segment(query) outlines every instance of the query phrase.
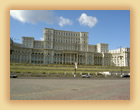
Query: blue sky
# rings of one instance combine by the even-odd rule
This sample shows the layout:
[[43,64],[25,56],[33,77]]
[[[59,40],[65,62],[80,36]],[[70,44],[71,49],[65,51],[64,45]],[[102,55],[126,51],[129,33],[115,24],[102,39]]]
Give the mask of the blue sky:
[[22,41],[22,36],[26,36],[33,37],[37,40],[41,40],[43,37],[43,28],[53,28],[59,30],[63,30],[81,32],[89,32],[89,41],[88,39],[89,44],[91,44],[95,45],[99,43],[108,43],[109,45],[109,50],[114,49],[116,49],[120,47],[130,47],[130,11],[128,10],[25,10],[11,10],[10,13],[10,35],[15,42],[17,42],[21,43]]

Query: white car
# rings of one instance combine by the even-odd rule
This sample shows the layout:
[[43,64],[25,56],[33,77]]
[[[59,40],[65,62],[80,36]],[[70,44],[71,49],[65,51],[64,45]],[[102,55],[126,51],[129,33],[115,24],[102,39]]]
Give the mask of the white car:
[[91,76],[92,75],[84,74],[86,75],[81,75],[82,78],[90,78]]

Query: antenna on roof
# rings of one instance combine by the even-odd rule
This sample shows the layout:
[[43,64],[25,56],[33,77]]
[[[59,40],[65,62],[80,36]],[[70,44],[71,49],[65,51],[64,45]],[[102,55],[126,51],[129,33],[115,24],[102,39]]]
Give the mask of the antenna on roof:
[[122,48],[120,45],[120,52],[122,51],[121,47]]
[[[120,52],[120,54],[122,50],[122,46],[119,46]],[[117,48],[118,48],[118,47],[117,46]]]

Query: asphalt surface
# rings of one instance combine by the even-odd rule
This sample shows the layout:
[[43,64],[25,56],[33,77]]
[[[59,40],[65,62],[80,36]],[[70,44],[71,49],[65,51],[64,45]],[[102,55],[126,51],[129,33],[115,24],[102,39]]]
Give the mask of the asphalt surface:
[[128,78],[124,78],[120,79],[120,78],[116,80],[112,79],[105,79],[107,80],[102,79],[102,80],[86,78],[82,79],[83,78],[75,79],[59,79],[55,78],[45,79],[39,78],[41,79],[33,78],[11,78],[10,81],[10,99],[13,100],[130,100],[130,79]]

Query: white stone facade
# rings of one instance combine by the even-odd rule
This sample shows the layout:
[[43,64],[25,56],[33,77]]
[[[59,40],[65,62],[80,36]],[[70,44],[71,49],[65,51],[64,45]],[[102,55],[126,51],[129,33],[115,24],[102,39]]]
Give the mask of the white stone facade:
[[[10,41],[10,60],[11,62],[20,63],[24,63],[43,64],[74,64],[75,61],[79,64],[93,65],[112,66],[129,66],[130,64],[130,48],[121,48],[121,51],[117,50],[108,50],[108,44],[100,43],[96,45],[89,45],[88,42],[88,32],[76,32],[60,30],[57,30],[49,28],[44,28],[43,33],[43,41],[37,41],[36,39],[35,41],[33,37],[22,37],[22,44],[16,43],[11,40]],[[124,56],[121,59],[120,56]]]
[[112,58],[111,59],[112,65],[119,66],[130,66],[130,48],[122,48],[114,50],[109,50],[109,54],[110,52],[112,54]]

